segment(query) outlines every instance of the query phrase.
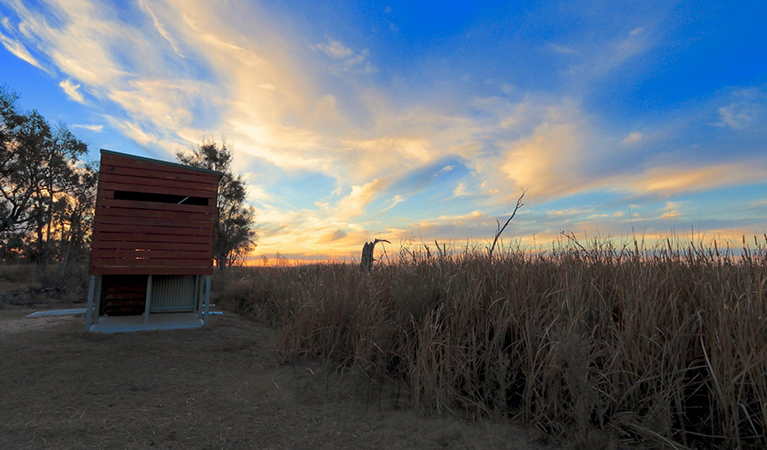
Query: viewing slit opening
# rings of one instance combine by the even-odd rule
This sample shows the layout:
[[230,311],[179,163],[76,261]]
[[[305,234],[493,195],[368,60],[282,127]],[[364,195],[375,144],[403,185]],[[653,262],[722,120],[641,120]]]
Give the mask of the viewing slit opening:
[[209,198],[188,196],[150,193],[127,191],[114,191],[114,199],[119,200],[141,201],[150,202],[174,204],[197,205],[205,206],[209,205]]

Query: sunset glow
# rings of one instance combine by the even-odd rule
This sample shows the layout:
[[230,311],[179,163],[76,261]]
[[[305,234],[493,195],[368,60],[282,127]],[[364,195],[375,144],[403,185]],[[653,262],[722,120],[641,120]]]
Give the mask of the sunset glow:
[[767,6],[760,3],[694,2],[491,2],[347,2],[166,1],[102,2],[87,0],[30,1],[0,0],[0,83],[19,93],[22,108],[36,109],[53,122],[64,122],[88,144],[93,161],[101,148],[164,160],[208,137],[224,138],[234,150],[234,169],[245,176],[258,225],[258,247],[249,260],[255,265],[356,259],[365,241],[388,238],[390,254],[406,242],[487,242],[525,188],[525,203],[506,234],[527,246],[548,244],[564,231],[587,237],[663,236],[688,233],[726,240],[767,233],[767,56]]

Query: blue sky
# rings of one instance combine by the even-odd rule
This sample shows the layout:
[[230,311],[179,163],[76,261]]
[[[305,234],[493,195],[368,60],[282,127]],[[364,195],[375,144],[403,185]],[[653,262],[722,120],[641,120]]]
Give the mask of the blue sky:
[[0,0],[0,82],[20,94],[23,108],[35,108],[51,121],[65,123],[90,146],[90,158],[97,159],[100,148],[171,160],[176,150],[188,148],[206,137],[225,137],[235,150],[234,168],[245,175],[258,220],[260,238],[255,257],[279,253],[296,260],[355,257],[366,239],[387,238],[394,243],[473,240],[482,244],[492,236],[496,221],[509,213],[522,188],[528,189],[525,203],[508,236],[543,245],[567,230],[579,236],[626,237],[634,230],[650,239],[694,229],[706,238],[732,239],[767,232],[767,30],[763,25],[767,4],[760,2],[578,2],[330,2],[174,1],[99,2],[82,0],[40,2]]

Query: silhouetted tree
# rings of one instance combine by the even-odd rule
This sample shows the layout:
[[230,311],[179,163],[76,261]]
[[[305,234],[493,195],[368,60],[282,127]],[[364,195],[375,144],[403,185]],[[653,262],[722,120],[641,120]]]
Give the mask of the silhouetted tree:
[[4,261],[15,260],[36,262],[42,267],[44,277],[49,262],[59,262],[68,267],[69,263],[84,259],[87,255],[90,221],[94,205],[96,180],[95,169],[79,160],[87,151],[87,145],[77,138],[63,125],[52,127],[36,110],[26,113],[20,111],[17,104],[17,95],[0,87],[0,242],[2,249],[0,256]]
[[218,186],[217,213],[217,221],[214,233],[214,257],[218,266],[224,268],[242,260],[255,246],[256,233],[254,227],[255,212],[253,208],[245,204],[247,190],[241,174],[234,175],[231,168],[232,156],[231,150],[224,140],[220,145],[213,139],[208,140],[188,151],[178,151],[176,155],[181,163],[200,168],[218,171],[224,174]]

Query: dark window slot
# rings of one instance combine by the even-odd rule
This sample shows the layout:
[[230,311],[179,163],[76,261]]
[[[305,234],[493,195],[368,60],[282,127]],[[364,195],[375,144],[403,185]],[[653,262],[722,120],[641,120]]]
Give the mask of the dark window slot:
[[123,200],[178,204],[207,206],[209,199],[201,197],[186,196],[163,194],[148,193],[128,191],[114,191],[114,199],[119,200]]

